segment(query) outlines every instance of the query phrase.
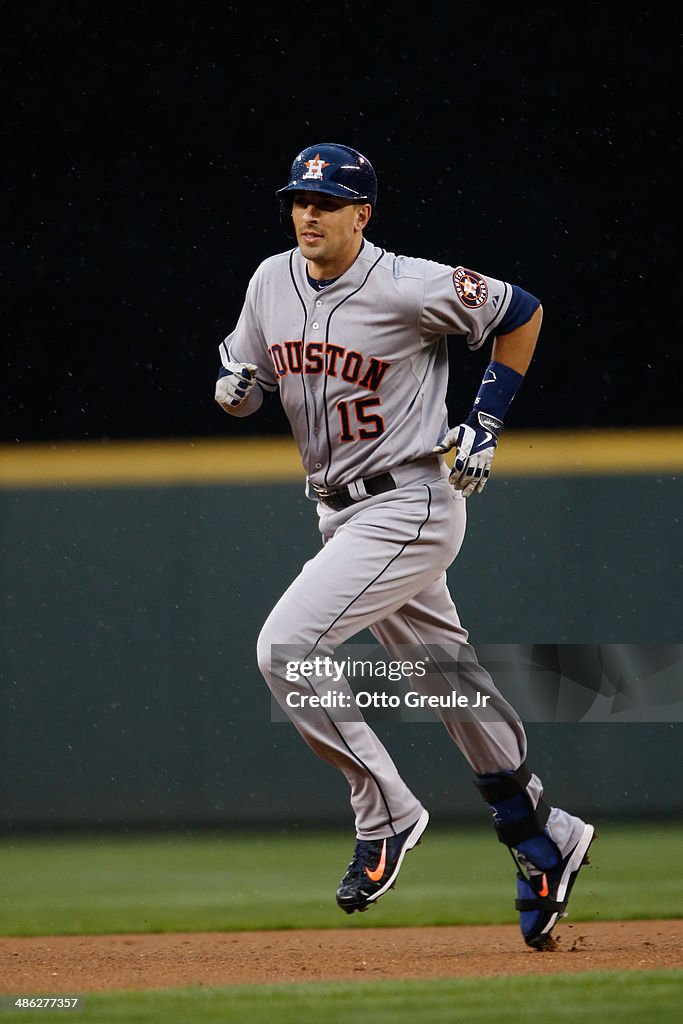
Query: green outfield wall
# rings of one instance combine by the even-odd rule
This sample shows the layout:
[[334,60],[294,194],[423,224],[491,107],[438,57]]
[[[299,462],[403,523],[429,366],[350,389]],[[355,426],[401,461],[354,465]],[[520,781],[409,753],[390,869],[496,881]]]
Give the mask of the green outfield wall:
[[[175,479],[173,472],[151,484],[125,476],[70,477],[65,470],[61,479],[7,476],[0,496],[4,609],[0,702],[0,826],[5,827],[55,826],[317,824],[350,822],[344,780],[310,753],[289,725],[271,723],[269,694],[256,668],[254,650],[258,630],[274,602],[318,544],[315,506],[304,497],[301,477],[249,480]],[[554,475],[551,465],[545,473],[499,472],[482,496],[469,500],[469,526],[464,548],[449,572],[451,590],[474,644],[675,644],[681,642],[681,481],[677,468],[650,474],[586,471]],[[682,725],[666,722],[655,724],[530,724],[530,764],[544,777],[550,799],[597,816],[679,814],[683,810]],[[457,822],[483,815],[467,766],[438,723],[376,723],[406,779],[437,817]]]

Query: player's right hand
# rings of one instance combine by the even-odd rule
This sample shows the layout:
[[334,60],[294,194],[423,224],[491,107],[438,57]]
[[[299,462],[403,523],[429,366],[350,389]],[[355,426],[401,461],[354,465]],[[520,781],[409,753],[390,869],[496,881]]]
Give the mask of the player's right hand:
[[247,363],[230,362],[225,366],[226,374],[220,377],[216,383],[215,398],[216,402],[224,408],[230,411],[234,411],[242,405],[256,382],[257,367],[253,364]]

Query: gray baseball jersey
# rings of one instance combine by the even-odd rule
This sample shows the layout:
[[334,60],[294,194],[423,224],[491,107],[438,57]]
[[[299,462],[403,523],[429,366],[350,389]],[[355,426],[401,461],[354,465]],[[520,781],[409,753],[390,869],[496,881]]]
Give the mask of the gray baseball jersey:
[[333,487],[385,472],[394,465],[426,456],[442,436],[448,419],[445,401],[449,373],[446,335],[463,335],[473,351],[495,332],[511,300],[511,287],[502,281],[466,269],[388,253],[366,240],[355,263],[340,279],[318,291],[307,280],[306,263],[298,249],[269,258],[259,266],[248,287],[246,301],[237,326],[220,347],[222,361],[249,362],[258,366],[258,382],[266,392],[278,389],[308,476],[314,485]]

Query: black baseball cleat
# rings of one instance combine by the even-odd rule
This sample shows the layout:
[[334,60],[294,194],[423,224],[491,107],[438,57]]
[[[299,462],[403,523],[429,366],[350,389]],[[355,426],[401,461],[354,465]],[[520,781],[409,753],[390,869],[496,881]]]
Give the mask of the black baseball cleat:
[[595,836],[594,827],[587,823],[579,840],[569,853],[553,868],[546,871],[539,870],[517,851],[511,851],[518,867],[516,908],[520,913],[520,928],[525,944],[540,951],[552,949],[554,944],[551,934],[556,923],[565,916],[571,890],[582,866],[589,863],[588,850]]
[[336,901],[340,908],[350,915],[355,911],[363,912],[389,889],[394,886],[405,854],[417,845],[428,824],[430,814],[424,809],[419,819],[412,825],[397,835],[382,839],[369,841],[357,839],[354,855],[346,873],[339,885],[336,895]]

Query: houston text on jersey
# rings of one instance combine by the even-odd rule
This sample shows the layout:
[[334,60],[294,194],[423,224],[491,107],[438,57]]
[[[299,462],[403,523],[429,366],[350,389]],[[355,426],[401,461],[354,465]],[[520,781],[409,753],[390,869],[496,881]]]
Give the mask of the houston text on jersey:
[[372,391],[377,390],[391,364],[374,356],[366,357],[357,351],[347,350],[344,346],[327,342],[306,342],[298,340],[269,345],[269,352],[277,375],[280,379],[288,373],[312,375],[325,373],[329,377],[340,377],[349,382]]

